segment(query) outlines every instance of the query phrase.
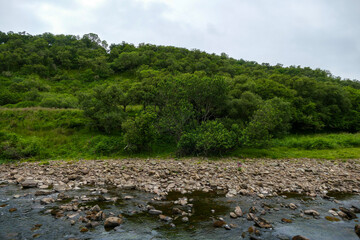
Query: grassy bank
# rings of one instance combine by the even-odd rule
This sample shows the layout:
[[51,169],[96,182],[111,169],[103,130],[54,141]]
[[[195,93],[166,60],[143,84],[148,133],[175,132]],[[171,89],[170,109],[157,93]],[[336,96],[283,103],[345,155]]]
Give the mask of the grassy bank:
[[[19,109],[0,109],[0,156],[1,162],[11,161],[23,159],[32,160],[55,159],[89,159],[135,157],[158,157],[162,158],[171,157],[175,157],[176,147],[174,143],[170,143],[166,141],[158,141],[152,146],[152,150],[139,154],[132,154],[124,150],[125,146],[122,135],[107,135],[93,130],[87,127],[87,120],[83,115],[82,110],[71,109],[25,108]],[[233,151],[228,156],[257,158],[261,157],[274,158],[309,158],[332,159],[341,159],[360,158],[360,134],[354,134],[343,133],[339,134],[301,135],[293,135],[280,139],[273,139],[268,148],[240,148]]]

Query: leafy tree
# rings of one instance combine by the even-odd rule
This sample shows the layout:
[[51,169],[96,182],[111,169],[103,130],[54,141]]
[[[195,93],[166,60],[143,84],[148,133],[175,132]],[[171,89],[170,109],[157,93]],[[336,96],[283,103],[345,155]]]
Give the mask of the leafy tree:
[[125,118],[125,114],[121,108],[119,103],[121,99],[123,93],[120,87],[116,85],[101,85],[94,88],[90,94],[83,94],[79,95],[79,102],[81,107],[84,111],[84,115],[90,119],[93,127],[105,132],[110,133],[122,130],[121,129],[121,125]]

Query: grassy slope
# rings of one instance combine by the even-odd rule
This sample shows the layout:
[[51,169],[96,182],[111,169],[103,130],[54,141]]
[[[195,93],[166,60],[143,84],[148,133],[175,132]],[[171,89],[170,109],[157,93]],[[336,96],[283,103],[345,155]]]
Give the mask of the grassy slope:
[[[111,158],[134,157],[157,157],[162,158],[171,157],[175,157],[176,146],[172,144],[160,142],[153,146],[153,151],[135,155],[124,151],[124,145],[122,142],[122,137],[118,135],[107,136],[86,127],[86,120],[83,116],[81,110],[71,109],[25,108],[19,109],[0,109],[0,133],[14,133],[22,139],[36,142],[40,146],[39,154],[29,157],[30,160],[55,159],[88,159]],[[294,135],[281,139],[274,139],[268,148],[259,149],[249,148],[243,148],[237,149],[228,155],[230,156],[255,158],[259,157],[276,158],[305,158],[338,159],[360,158],[360,134],[347,134],[300,135]]]

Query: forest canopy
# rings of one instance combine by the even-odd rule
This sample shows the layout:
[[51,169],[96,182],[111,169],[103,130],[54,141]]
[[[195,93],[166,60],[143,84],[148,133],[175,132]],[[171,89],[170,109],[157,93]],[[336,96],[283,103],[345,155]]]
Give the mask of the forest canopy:
[[[122,142],[114,142],[128,151],[138,152],[149,151],[154,144],[162,141],[175,143],[180,155],[198,155],[221,154],[233,149],[245,146],[265,147],[271,138],[283,137],[290,133],[343,132],[354,133],[360,131],[360,82],[333,76],[329,71],[297,66],[284,67],[280,64],[273,66],[269,64],[232,58],[224,53],[220,55],[210,54],[196,49],[192,50],[169,46],[158,46],[150,44],[141,44],[137,46],[125,42],[109,45],[93,33],[82,36],[45,34],[31,35],[26,33],[0,32],[0,106],[7,108],[27,108],[36,107],[70,109],[81,109],[85,120],[82,127],[94,131],[98,131],[111,136],[121,136]],[[0,135],[0,145],[7,141],[5,135]]]

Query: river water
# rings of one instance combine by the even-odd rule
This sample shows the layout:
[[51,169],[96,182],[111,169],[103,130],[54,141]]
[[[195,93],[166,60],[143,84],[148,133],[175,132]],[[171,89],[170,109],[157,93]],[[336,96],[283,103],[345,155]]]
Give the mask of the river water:
[[[208,193],[198,192],[183,195],[177,192],[170,193],[165,200],[159,201],[151,200],[156,195],[134,190],[122,190],[111,188],[103,196],[120,198],[116,202],[106,201],[87,201],[79,204],[83,206],[92,206],[98,204],[107,215],[111,213],[123,215],[124,223],[115,229],[105,230],[102,224],[87,232],[83,233],[79,231],[85,224],[77,221],[75,225],[70,225],[70,220],[65,217],[57,219],[48,212],[66,202],[57,202],[46,205],[40,205],[40,199],[46,197],[52,197],[56,199],[57,193],[47,196],[34,196],[36,189],[21,189],[16,185],[1,185],[0,190],[0,239],[100,239],[109,240],[118,239],[248,239],[252,236],[261,239],[290,239],[297,234],[312,239],[320,240],[359,239],[354,230],[357,220],[344,221],[339,217],[340,221],[334,222],[326,220],[324,216],[331,216],[328,210],[342,206],[349,208],[353,206],[360,207],[360,195],[334,194],[332,199],[328,200],[321,198],[312,199],[304,196],[293,194],[263,199],[250,196],[239,196],[232,198],[226,198],[223,192],[212,192]],[[272,223],[273,229],[260,229],[261,236],[256,236],[248,232],[248,228],[254,225],[253,221],[248,221],[245,217],[234,219],[230,218],[229,214],[236,206],[240,206],[244,212],[248,212],[249,208],[255,206],[260,212],[264,203],[271,208],[262,217]],[[189,217],[189,222],[183,223],[180,218],[172,221],[175,227],[166,222],[160,221],[158,216],[151,215],[145,211],[142,206],[151,205],[157,209],[162,210],[164,215],[171,216],[175,200],[186,195],[193,207],[189,209],[193,215]],[[72,198],[79,196],[97,197],[100,193],[90,187],[65,192]],[[220,217],[227,223],[237,225],[230,230],[213,227],[213,222]],[[316,219],[310,216],[302,216],[301,210],[314,209],[320,213],[320,217]],[[296,203],[300,208],[293,210],[286,207],[289,203]],[[282,218],[291,219],[293,223],[285,223],[281,221]],[[122,200],[129,195],[134,197],[129,200]],[[17,208],[13,213],[8,211],[12,208]],[[19,198],[13,197],[20,194]],[[84,216],[84,211],[79,214]],[[341,203],[335,203],[334,199]]]

